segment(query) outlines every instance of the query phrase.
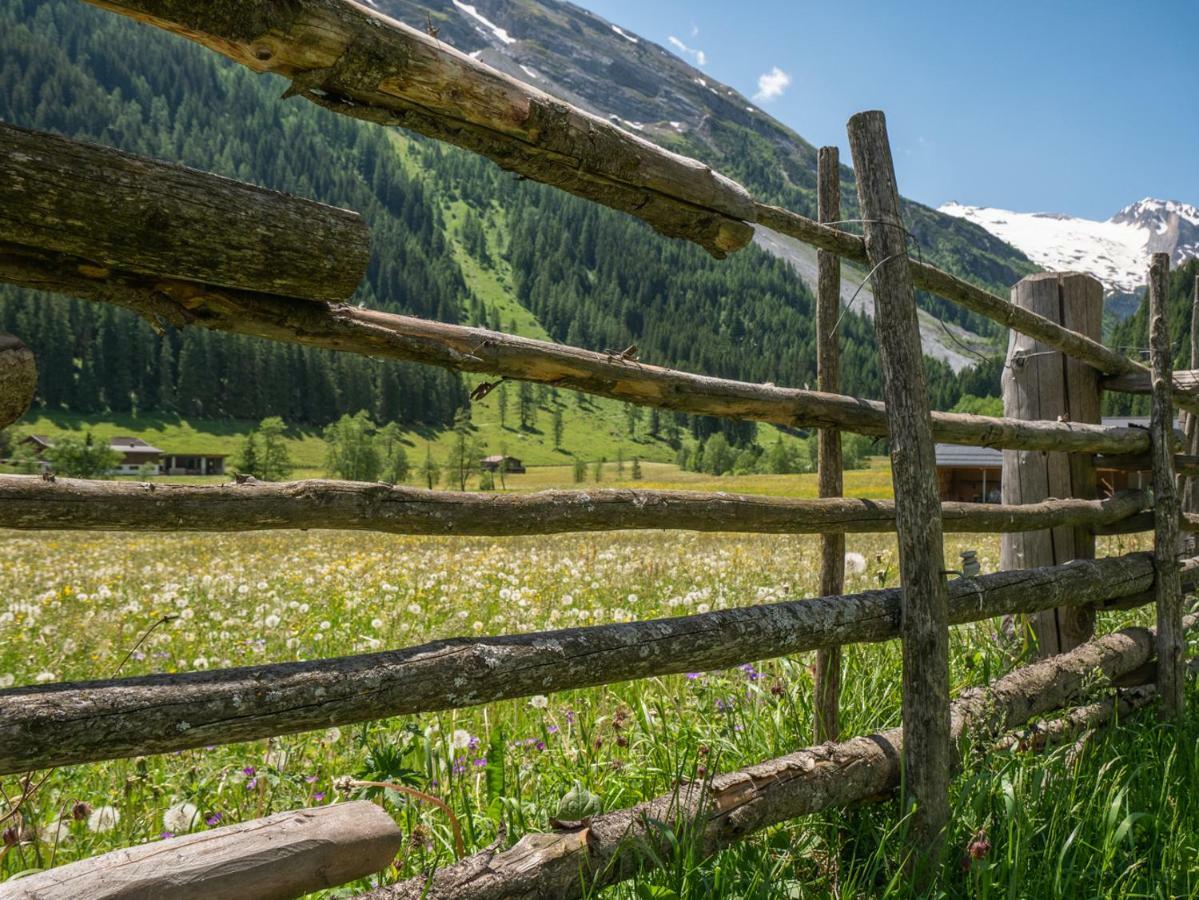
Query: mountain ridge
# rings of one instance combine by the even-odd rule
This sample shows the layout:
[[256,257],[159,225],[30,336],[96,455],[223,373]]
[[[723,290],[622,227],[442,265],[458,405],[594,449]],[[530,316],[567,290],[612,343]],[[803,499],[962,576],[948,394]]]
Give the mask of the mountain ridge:
[[969,206],[952,201],[939,207],[942,212],[973,222],[1016,246],[1038,264],[1052,271],[1078,270],[1088,272],[1103,282],[1108,296],[1108,308],[1120,318],[1132,313],[1143,290],[1150,254],[1157,252],[1169,252],[1173,266],[1178,267],[1199,256],[1199,208],[1190,204],[1147,197],[1126,206],[1104,221],[1047,212],[1024,213],[998,208]]

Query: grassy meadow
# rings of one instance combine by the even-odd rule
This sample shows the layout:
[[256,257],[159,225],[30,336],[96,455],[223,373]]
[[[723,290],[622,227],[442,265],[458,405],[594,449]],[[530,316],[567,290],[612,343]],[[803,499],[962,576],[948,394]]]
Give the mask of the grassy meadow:
[[[819,565],[818,538],[662,532],[504,539],[431,539],[318,532],[233,535],[7,534],[0,541],[0,686],[156,672],[174,672],[364,652],[457,635],[487,635],[673,615],[814,595]],[[470,852],[492,843],[503,823],[510,838],[547,827],[561,797],[579,780],[609,811],[657,795],[676,782],[788,752],[811,742],[811,654],[733,669],[633,682],[446,713],[399,718],[264,741],[33,773],[38,788],[7,821],[0,878],[127,846],[307,805],[337,802],[338,776],[403,781],[443,797],[460,818]],[[1199,891],[1199,726],[1166,727],[1143,715],[1100,733],[1078,753],[977,752],[954,785],[954,816],[941,882],[944,897],[1188,897]],[[677,862],[605,893],[618,898],[906,896],[909,889],[895,874],[900,827],[892,802],[792,821],[704,863],[680,852]],[[866,733],[899,722],[900,647],[893,644],[847,647],[843,714],[845,735]],[[378,798],[410,838],[385,882],[414,874],[453,859],[449,823],[439,811],[390,792]],[[996,622],[954,629],[952,682],[956,690],[985,681],[1021,662],[1023,650],[998,639]],[[897,583],[896,549],[890,536],[849,536],[848,591]],[[947,561],[967,547],[978,548],[984,572],[998,566],[997,537],[948,536]],[[785,492],[766,476],[704,480],[698,475],[686,486]],[[9,802],[21,794],[20,778],[0,780]],[[1105,539],[1101,552],[1126,552],[1128,540]],[[1148,613],[1105,616],[1105,629]],[[808,493],[807,479],[791,477],[791,492]]]

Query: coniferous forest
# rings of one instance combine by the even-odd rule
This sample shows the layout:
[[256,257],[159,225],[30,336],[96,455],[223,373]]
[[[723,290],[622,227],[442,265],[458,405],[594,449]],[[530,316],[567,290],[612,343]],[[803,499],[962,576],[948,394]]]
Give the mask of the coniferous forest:
[[[638,221],[550,189],[516,179],[487,162],[460,151],[336,116],[297,99],[281,101],[284,82],[254,75],[197,46],[68,0],[0,0],[0,119],[181,163],[359,211],[372,227],[372,262],[355,301],[371,307],[448,321],[504,328],[508,323],[470,291],[451,246],[444,211],[450,200],[463,202],[469,213],[458,238],[482,266],[497,242],[512,271],[511,291],[555,340],[596,349],[639,345],[641,359],[713,375],[802,386],[816,380],[812,295],[786,264],[752,247],[719,263],[691,245],[658,237]],[[189,329],[157,335],[145,323],[122,310],[0,286],[0,328],[19,335],[38,355],[40,374],[38,402],[44,408],[91,412],[162,411],[209,418],[259,419],[270,414],[317,427],[361,408],[382,422],[445,427],[466,400],[464,382],[452,373]],[[871,321],[850,312],[842,322],[844,390],[860,396],[881,395]],[[997,389],[997,366],[955,377],[945,364],[928,359],[931,400],[936,407],[951,407],[962,393],[985,395]],[[751,427],[692,420],[697,437],[719,428],[738,444],[754,433]],[[482,220],[497,234],[490,243],[482,232]],[[402,159],[397,140],[411,149]]]

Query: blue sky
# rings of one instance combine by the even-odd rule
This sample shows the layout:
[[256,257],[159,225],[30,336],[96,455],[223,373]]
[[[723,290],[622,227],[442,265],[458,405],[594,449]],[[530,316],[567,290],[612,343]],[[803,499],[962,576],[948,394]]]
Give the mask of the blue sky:
[[1051,211],[1102,219],[1145,195],[1199,204],[1199,0],[988,2],[925,0],[918,2],[807,3],[802,0],[757,0],[735,4],[705,0],[576,0],[599,14],[679,53],[708,73],[751,97],[758,92],[759,76],[781,69],[766,86],[782,90],[761,106],[815,145],[837,143],[848,161],[844,125],[851,113],[872,107],[886,110],[902,194],[934,206],[947,201],[1028,211]]

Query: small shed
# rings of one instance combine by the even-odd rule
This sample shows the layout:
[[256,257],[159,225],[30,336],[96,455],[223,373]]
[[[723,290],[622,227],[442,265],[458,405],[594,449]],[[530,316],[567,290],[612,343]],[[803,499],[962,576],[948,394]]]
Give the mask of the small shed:
[[524,474],[526,470],[521,459],[512,456],[502,455],[494,455],[483,458],[481,465],[485,471],[494,472],[502,471],[509,474]]

